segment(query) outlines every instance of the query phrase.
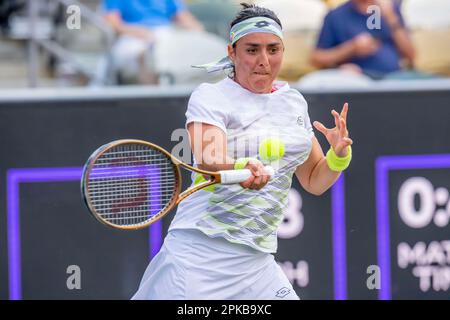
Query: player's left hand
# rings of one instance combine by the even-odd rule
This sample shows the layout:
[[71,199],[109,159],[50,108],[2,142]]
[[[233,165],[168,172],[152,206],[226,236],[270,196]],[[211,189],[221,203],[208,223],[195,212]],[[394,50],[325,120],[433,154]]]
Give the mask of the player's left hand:
[[349,138],[349,133],[347,128],[347,124],[348,103],[345,103],[342,110],[340,114],[333,109],[331,112],[334,117],[336,127],[330,129],[326,128],[322,123],[318,121],[314,121],[313,126],[324,135],[332,148],[338,157],[346,157],[348,150],[348,146],[352,145],[353,143],[352,139]]

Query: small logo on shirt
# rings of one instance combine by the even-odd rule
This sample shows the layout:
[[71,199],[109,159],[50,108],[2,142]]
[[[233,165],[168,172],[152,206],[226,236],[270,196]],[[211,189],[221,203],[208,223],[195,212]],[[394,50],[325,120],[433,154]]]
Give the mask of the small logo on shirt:
[[286,287],[283,287],[276,292],[276,297],[283,298],[290,293],[291,290],[290,289]]
[[297,120],[297,124],[300,126],[304,126],[304,121],[302,116],[298,116]]

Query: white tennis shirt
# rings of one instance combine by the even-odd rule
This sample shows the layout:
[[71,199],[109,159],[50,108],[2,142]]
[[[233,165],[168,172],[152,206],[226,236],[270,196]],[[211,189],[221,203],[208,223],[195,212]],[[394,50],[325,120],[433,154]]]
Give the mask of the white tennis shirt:
[[[283,218],[283,211],[287,204],[288,194],[296,168],[309,157],[312,145],[313,130],[311,125],[306,101],[298,91],[290,88],[288,83],[275,81],[274,86],[277,91],[267,94],[257,94],[249,91],[230,78],[226,78],[215,84],[204,83],[194,90],[189,100],[186,115],[186,125],[191,122],[201,122],[216,126],[226,132],[228,153],[231,158],[250,157],[258,158],[266,165],[272,165],[276,171],[269,183],[260,190],[243,189],[240,185],[216,185],[212,188],[195,192],[179,204],[176,214],[169,229],[197,229],[212,237],[222,237],[233,243],[245,244],[259,251],[274,253],[277,249],[277,229]],[[258,153],[259,143],[268,136],[282,140],[285,146],[284,156],[278,161],[271,163],[262,160]],[[192,183],[198,181],[199,175],[192,173]]]

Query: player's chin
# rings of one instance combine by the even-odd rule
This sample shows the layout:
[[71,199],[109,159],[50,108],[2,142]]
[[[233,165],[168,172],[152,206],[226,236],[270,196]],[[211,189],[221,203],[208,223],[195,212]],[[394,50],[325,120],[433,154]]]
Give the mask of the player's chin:
[[252,86],[255,92],[261,93],[265,93],[270,92],[272,88],[272,84],[273,80],[271,78],[267,77],[265,78],[255,77]]

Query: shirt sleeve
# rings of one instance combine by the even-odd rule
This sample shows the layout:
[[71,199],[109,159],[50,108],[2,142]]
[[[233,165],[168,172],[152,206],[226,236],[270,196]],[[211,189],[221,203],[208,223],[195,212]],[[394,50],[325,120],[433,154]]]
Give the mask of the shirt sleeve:
[[227,131],[227,115],[225,112],[226,108],[220,104],[221,97],[221,93],[209,84],[202,84],[193,92],[189,100],[186,115],[186,127],[191,122],[200,122],[210,124],[218,127],[226,133]]
[[329,12],[325,17],[324,20],[318,39],[316,46],[317,48],[324,49],[328,49],[338,45],[338,43],[335,34],[336,30],[333,29],[332,17]]
[[171,18],[177,14],[183,11],[187,10],[186,6],[183,0],[170,0],[168,4],[168,13]]
[[311,138],[314,136],[315,136],[312,124],[311,123],[308,110],[308,104],[306,100],[300,92],[298,92],[301,102],[299,103],[304,106],[303,111],[304,126],[307,131],[310,138]]
[[119,0],[104,0],[103,3],[103,8],[106,12],[115,11],[120,11],[121,9],[121,4],[120,6],[121,1]]
[[308,132],[308,133],[310,137],[311,138],[315,136],[314,132],[310,119],[308,111],[308,109],[307,107],[305,114],[305,127]]

